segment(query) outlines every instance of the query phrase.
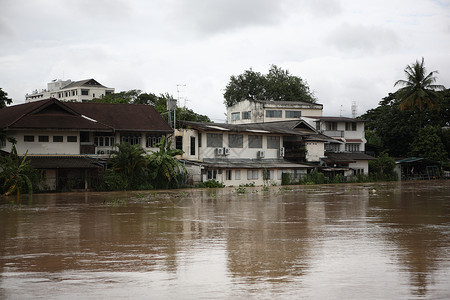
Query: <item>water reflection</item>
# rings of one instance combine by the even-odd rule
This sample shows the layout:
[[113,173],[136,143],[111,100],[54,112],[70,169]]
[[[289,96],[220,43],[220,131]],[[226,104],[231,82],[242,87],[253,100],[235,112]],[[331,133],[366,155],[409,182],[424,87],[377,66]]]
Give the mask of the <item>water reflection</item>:
[[[45,295],[50,298],[86,296],[85,286],[91,287],[90,297],[143,297],[150,291],[158,298],[238,298],[250,296],[261,299],[297,297],[300,293],[306,298],[436,298],[450,296],[450,290],[446,281],[450,273],[450,186],[448,181],[429,182],[299,187],[286,188],[272,187],[268,191],[248,187],[245,194],[239,194],[233,189],[171,191],[167,192],[79,193],[36,195],[16,203],[3,199],[0,208],[0,298],[14,298],[19,291],[26,298]],[[129,294],[124,292],[119,282],[125,282]]]

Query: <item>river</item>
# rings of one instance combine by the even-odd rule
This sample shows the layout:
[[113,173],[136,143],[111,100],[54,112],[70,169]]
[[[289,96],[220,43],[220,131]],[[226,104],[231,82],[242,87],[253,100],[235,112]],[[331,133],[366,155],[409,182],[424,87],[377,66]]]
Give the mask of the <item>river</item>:
[[329,185],[259,187],[160,191],[42,194],[23,196],[20,200],[0,198],[0,299],[291,299],[450,299],[450,180],[405,182]]

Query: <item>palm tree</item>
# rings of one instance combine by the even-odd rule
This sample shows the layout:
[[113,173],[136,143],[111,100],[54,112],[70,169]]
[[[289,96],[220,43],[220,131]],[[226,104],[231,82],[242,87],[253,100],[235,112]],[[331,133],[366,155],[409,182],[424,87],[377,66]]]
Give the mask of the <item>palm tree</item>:
[[33,190],[32,183],[28,176],[33,170],[28,161],[27,160],[27,153],[25,153],[24,157],[20,158],[17,153],[15,143],[13,143],[10,155],[0,158],[1,167],[0,170],[0,179],[4,179],[3,188],[5,191],[4,196],[12,195],[15,191],[18,201],[19,200],[22,188],[26,185],[30,194],[32,194]]
[[160,151],[154,152],[148,156],[150,166],[154,168],[153,172],[153,176],[156,183],[156,187],[163,188],[167,188],[172,181],[178,184],[178,176],[183,172],[188,173],[184,165],[174,158],[177,155],[182,155],[184,152],[178,149],[171,149],[171,141],[162,136],[161,141],[158,145]]
[[439,109],[438,96],[435,91],[443,90],[446,88],[442,85],[438,85],[434,84],[437,78],[434,74],[438,74],[438,71],[433,71],[426,75],[427,72],[424,66],[424,58],[423,57],[421,62],[417,61],[411,65],[408,65],[405,69],[406,80],[398,80],[393,86],[404,86],[396,92],[399,100],[400,100],[399,108],[402,110],[418,107],[420,113],[422,111],[423,107]]
[[144,156],[146,153],[142,146],[138,145],[132,145],[128,143],[122,143],[116,145],[118,150],[113,152],[114,155],[111,159],[112,166],[114,171],[122,176],[127,182],[126,187],[129,188],[133,188],[137,186],[139,179],[143,179],[146,171],[147,164],[146,160]]

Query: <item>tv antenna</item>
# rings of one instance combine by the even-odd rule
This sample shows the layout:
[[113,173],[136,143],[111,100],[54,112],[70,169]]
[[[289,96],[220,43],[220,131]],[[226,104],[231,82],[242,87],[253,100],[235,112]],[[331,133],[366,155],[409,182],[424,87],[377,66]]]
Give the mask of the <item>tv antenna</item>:
[[356,118],[357,114],[357,106],[356,101],[352,101],[352,105],[351,107],[352,113],[352,117],[355,118]]

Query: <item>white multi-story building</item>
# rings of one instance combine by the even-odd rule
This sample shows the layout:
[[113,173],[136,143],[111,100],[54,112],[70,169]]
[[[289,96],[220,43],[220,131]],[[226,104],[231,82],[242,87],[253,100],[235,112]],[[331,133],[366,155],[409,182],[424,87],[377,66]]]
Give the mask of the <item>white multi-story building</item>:
[[274,122],[292,120],[300,120],[301,117],[305,115],[310,116],[322,116],[323,105],[314,103],[286,101],[270,101],[248,100],[244,100],[227,108],[227,123],[232,124],[242,124],[259,123]]
[[[230,124],[183,122],[188,129],[183,129],[175,131],[175,147],[185,152],[180,158],[186,161],[193,183],[211,180],[216,180],[228,186],[236,186],[254,183],[255,185],[272,184],[282,184],[283,173],[288,173],[293,180],[305,175],[319,164],[320,157],[324,156],[324,143],[328,142],[329,138],[317,133],[315,129],[302,120],[291,121],[249,124]],[[288,156],[292,160],[287,160]]]
[[114,88],[109,88],[102,85],[94,79],[90,79],[78,81],[73,81],[69,80],[55,80],[47,84],[47,89],[33,91],[31,94],[25,94],[26,102],[30,102],[44,99],[53,98],[67,102],[88,102],[95,98],[101,98],[109,94],[114,93]]

